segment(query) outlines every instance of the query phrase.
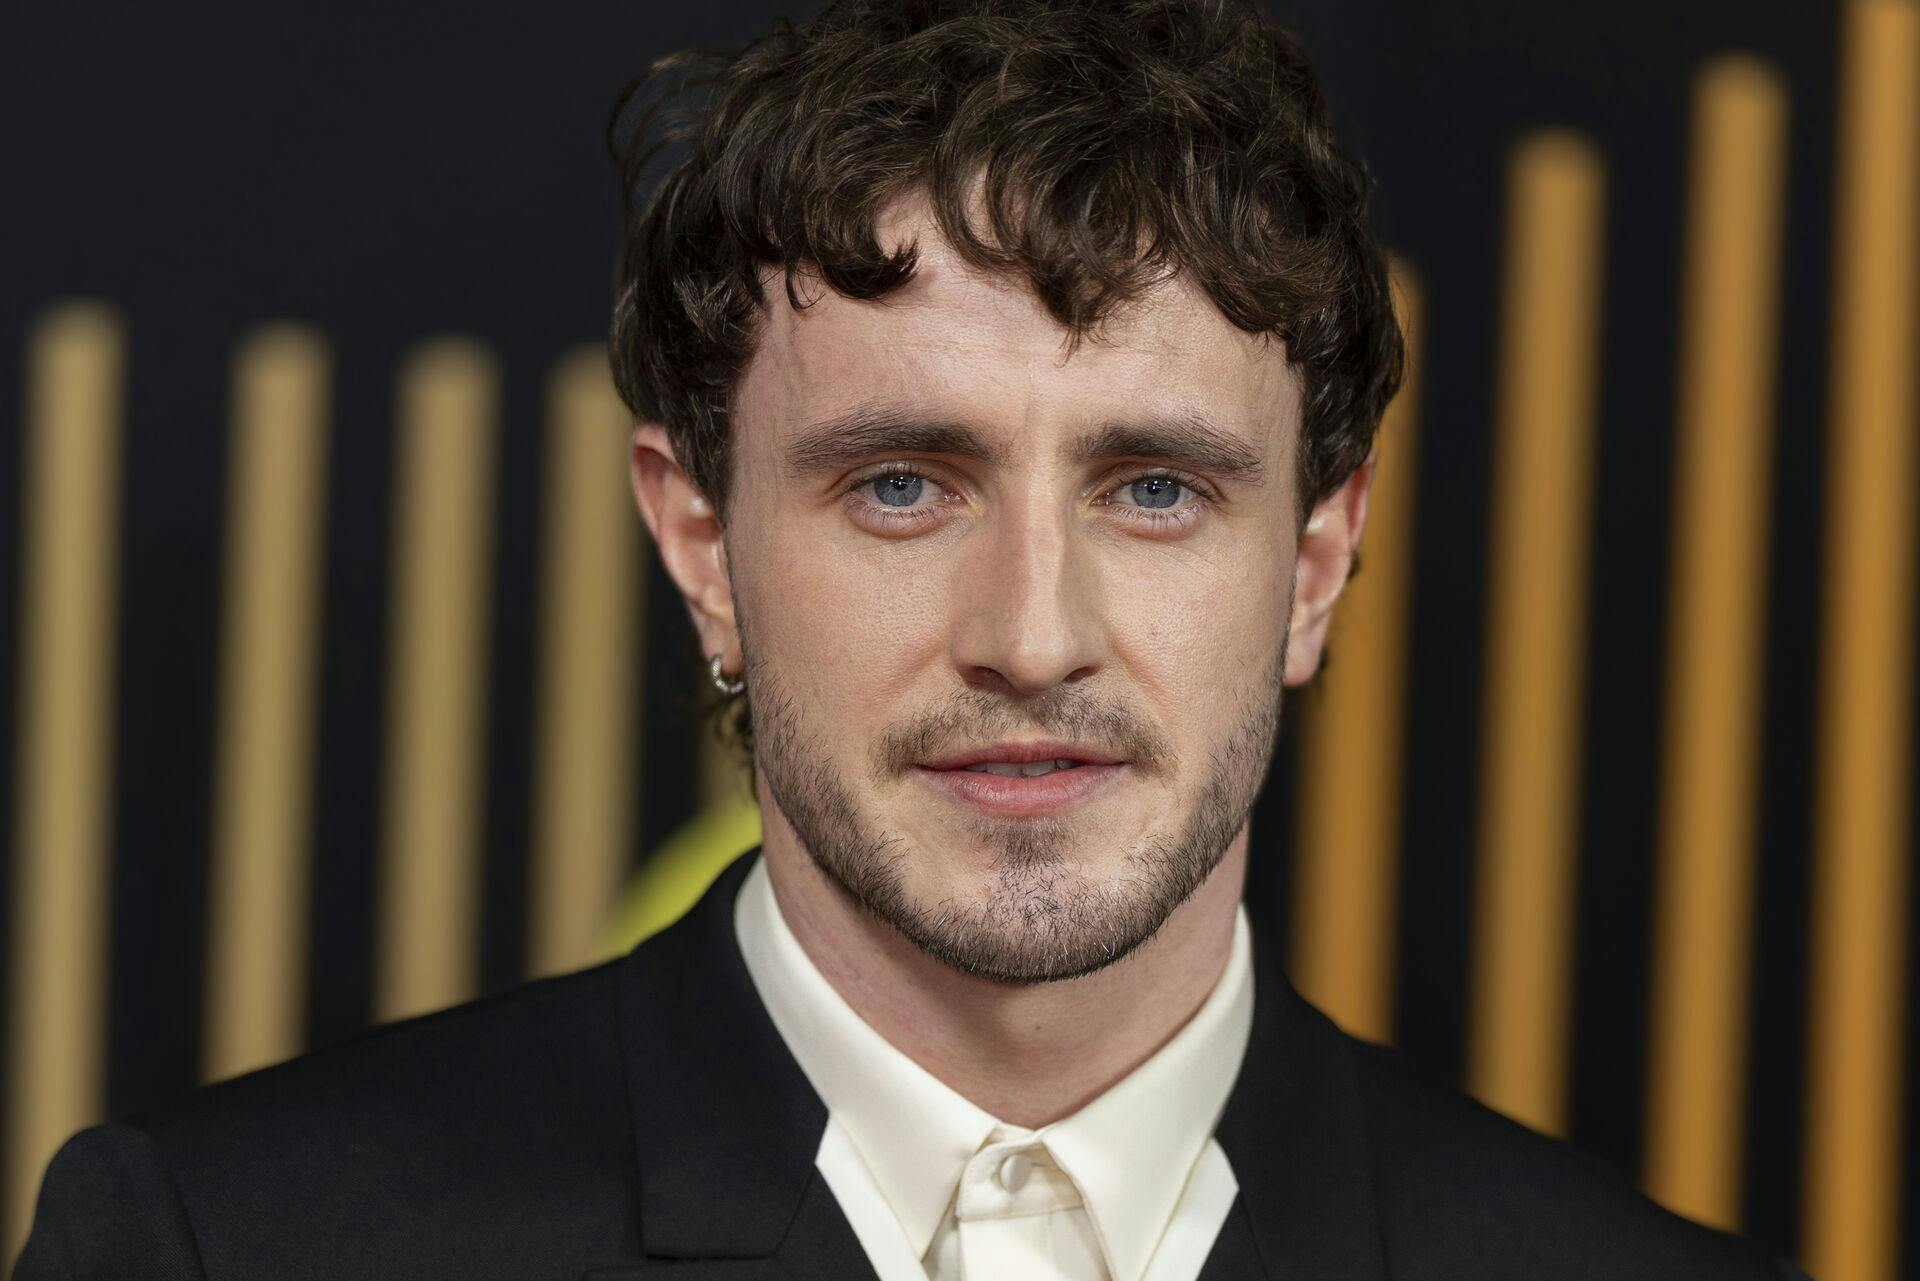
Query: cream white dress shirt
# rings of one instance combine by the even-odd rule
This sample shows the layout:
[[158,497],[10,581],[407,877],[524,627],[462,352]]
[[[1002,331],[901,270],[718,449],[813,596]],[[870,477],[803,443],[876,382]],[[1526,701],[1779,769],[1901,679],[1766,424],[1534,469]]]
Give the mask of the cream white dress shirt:
[[1073,1115],[1036,1130],[1002,1123],[935,1078],[864,1022],[812,964],[780,913],[764,864],[756,861],[736,901],[735,928],[746,966],[771,1019],[830,1114],[815,1162],[882,1281],[1194,1281],[1238,1193],[1233,1171],[1212,1134],[1239,1071],[1251,1029],[1253,1002],[1250,933],[1244,909],[1239,912],[1228,963],[1214,990],[1187,1024],[1144,1064]]

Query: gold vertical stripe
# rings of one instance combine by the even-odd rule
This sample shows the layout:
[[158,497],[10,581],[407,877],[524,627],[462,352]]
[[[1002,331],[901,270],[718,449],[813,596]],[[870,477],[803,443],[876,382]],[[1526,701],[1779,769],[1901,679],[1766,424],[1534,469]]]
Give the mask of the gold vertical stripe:
[[254,332],[235,352],[228,540],[222,641],[202,1074],[207,1079],[222,1078],[290,1057],[303,1048],[309,889],[309,828],[327,434],[328,353],[320,336],[304,327],[283,323]]
[[634,698],[640,675],[634,623],[642,585],[641,528],[628,488],[627,450],[631,421],[614,390],[604,351],[597,347],[573,353],[559,365],[550,388],[538,739],[535,787],[535,836],[529,954],[532,971],[540,975],[584,965],[598,956],[604,919],[612,909],[631,848],[639,783]]
[[477,985],[481,813],[484,754],[498,376],[493,356],[472,341],[443,337],[421,347],[404,363],[399,394],[398,447],[381,887],[377,943],[376,1017],[392,1019],[450,1005],[473,995]]
[[1475,902],[1467,1071],[1471,1089],[1487,1103],[1538,1129],[1558,1133],[1565,1127],[1572,937],[1585,662],[1592,471],[1604,227],[1604,165],[1590,142],[1572,133],[1548,130],[1523,140],[1511,166],[1496,428],[1479,856]]
[[1364,569],[1347,588],[1336,615],[1333,654],[1304,732],[1294,896],[1292,975],[1304,993],[1351,1033],[1382,1043],[1393,1039],[1395,940],[1401,836],[1401,782],[1417,456],[1419,292],[1405,264],[1394,262],[1394,284],[1409,351],[1408,379],[1387,411],[1381,427],[1362,553]]
[[1734,55],[1705,67],[1696,85],[1682,317],[1665,739],[1656,878],[1645,1183],[1651,1195],[1687,1216],[1732,1230],[1739,1219],[1745,1100],[1762,673],[1786,140],[1787,94],[1779,75],[1755,58]]
[[42,1170],[57,1147],[73,1131],[99,1119],[103,1101],[110,817],[112,702],[124,339],[116,314],[96,303],[70,303],[51,310],[36,325],[28,340],[16,809],[8,1126],[9,1148],[5,1250],[10,1258],[24,1242]]
[[1833,333],[1816,782],[1805,1226],[1806,1265],[1824,1281],[1889,1281],[1897,1265],[1903,1093],[1913,1074],[1901,1064],[1906,1014],[1906,921],[1910,900],[1913,671],[1916,558],[1916,356],[1920,349],[1920,270],[1915,243],[1920,220],[1920,6],[1908,0],[1855,0],[1844,9],[1835,229]]

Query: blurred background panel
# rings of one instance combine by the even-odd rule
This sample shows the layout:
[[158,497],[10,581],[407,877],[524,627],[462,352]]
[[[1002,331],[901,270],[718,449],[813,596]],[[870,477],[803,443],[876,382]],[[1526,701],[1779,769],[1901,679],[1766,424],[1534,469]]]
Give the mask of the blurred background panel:
[[[699,654],[624,494],[625,417],[607,382],[603,342],[620,209],[601,134],[626,79],[670,49],[750,39],[780,4],[490,6],[27,1],[0,16],[0,122],[10,191],[0,223],[0,1123],[0,1249],[15,1250],[50,1151],[72,1130],[407,1014],[594,961],[670,921],[759,830],[736,770],[699,717],[708,700]],[[1400,1045],[1420,1069],[1584,1147],[1683,1213],[1745,1231],[1829,1281],[1920,1281],[1914,851],[1916,488],[1920,483],[1920,2],[1272,0],[1321,61],[1343,130],[1372,164],[1415,367],[1380,436],[1373,523],[1323,678],[1291,699],[1274,771],[1256,812],[1250,904],[1306,993],[1358,1034]]]

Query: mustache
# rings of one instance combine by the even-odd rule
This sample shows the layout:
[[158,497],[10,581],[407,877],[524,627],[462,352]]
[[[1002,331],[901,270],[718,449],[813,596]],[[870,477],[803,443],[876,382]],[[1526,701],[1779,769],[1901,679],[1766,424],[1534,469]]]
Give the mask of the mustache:
[[928,758],[1023,731],[1094,747],[1117,756],[1148,773],[1163,771],[1173,759],[1172,749],[1155,729],[1124,704],[1061,686],[1020,702],[979,690],[967,690],[892,725],[881,733],[874,748],[875,765],[881,777],[893,776]]

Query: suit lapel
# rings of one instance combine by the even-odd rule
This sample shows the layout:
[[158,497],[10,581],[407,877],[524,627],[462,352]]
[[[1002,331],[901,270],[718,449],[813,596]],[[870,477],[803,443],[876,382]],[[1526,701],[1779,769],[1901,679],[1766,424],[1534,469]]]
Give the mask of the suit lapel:
[[[650,1274],[746,1281],[759,1278],[872,1277],[864,1252],[813,1165],[828,1114],[765,1012],[738,950],[733,927],[733,902],[753,859],[749,854],[727,869],[686,918],[628,956],[620,972],[621,1029],[639,1182],[638,1244]],[[608,1281],[641,1271],[631,1264],[587,1274]]]
[[1198,1281],[1242,1281],[1269,1275],[1260,1254],[1243,1191],[1236,1199],[1209,1252]]
[[1278,964],[1257,949],[1256,1014],[1246,1058],[1216,1134],[1240,1184],[1239,1199],[1219,1237],[1203,1278],[1266,1276],[1275,1281],[1382,1281],[1387,1277],[1372,1178],[1370,1142],[1347,1043],[1336,1027],[1295,993]]
[[815,1172],[788,1235],[783,1242],[776,1260],[785,1270],[776,1275],[803,1281],[874,1281],[876,1273],[825,1180]]
[[585,1274],[582,1281],[782,1281],[874,1281],[874,1273],[858,1241],[824,1181],[816,1176],[809,1182],[788,1231],[775,1254],[765,1258],[683,1258],[651,1257],[646,1264],[594,1270]]

